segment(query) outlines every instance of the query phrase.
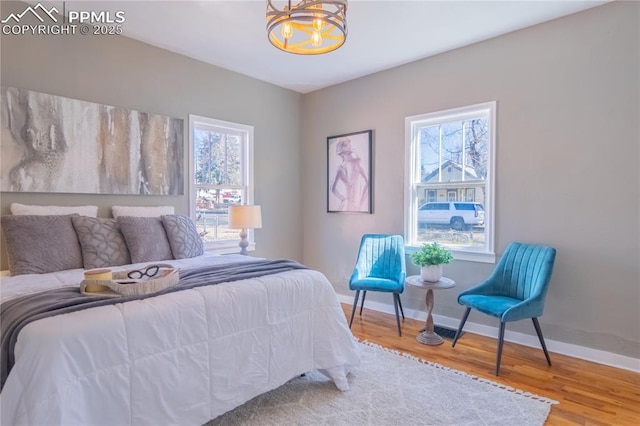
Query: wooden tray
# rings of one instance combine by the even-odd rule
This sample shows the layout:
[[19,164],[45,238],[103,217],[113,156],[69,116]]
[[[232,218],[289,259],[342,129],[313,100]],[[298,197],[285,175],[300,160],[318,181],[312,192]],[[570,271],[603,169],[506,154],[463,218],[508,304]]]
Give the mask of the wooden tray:
[[[165,289],[176,285],[179,280],[179,270],[167,264],[157,264],[159,270],[157,274],[151,278],[145,277],[138,279],[132,279],[128,278],[128,274],[135,270],[121,271],[113,272],[111,280],[83,280],[80,284],[80,291],[85,294],[90,295],[115,297],[130,296],[136,296],[156,293]],[[87,291],[87,286],[94,288],[101,288],[97,291]],[[151,264],[136,270],[144,270],[155,265]]]

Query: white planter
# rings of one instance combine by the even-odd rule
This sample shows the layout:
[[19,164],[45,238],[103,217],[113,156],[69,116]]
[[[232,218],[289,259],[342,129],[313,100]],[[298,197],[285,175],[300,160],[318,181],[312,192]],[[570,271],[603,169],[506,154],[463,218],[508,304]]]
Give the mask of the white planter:
[[421,267],[421,276],[424,281],[433,282],[437,282],[442,277],[443,273],[443,269],[442,264],[438,265],[434,265],[423,267]]

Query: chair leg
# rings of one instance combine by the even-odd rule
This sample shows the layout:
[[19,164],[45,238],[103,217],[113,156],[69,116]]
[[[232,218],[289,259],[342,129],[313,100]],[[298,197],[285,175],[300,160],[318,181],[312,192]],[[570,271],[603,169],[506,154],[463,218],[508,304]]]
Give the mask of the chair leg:
[[398,303],[400,308],[400,312],[402,316],[403,319],[405,319],[405,314],[404,316],[403,308],[401,302],[401,300],[399,294],[398,295]]
[[356,290],[355,297],[353,305],[352,313],[351,318],[349,324],[349,328],[351,328],[357,306],[358,301],[359,297],[360,290]]
[[401,330],[401,326],[399,317],[398,304],[399,298],[398,294],[394,293],[393,292],[394,301],[394,305],[397,323],[399,334],[400,338],[402,335]]
[[472,309],[467,307],[464,314],[462,318],[458,329],[455,335],[452,343],[452,347],[455,347],[455,345],[460,335],[468,317],[471,310]]
[[549,354],[547,350],[546,346],[541,330],[537,317],[533,317],[532,320],[533,323],[537,334],[545,355],[548,365],[551,366],[551,362]]
[[361,304],[360,309],[359,315],[361,316],[362,315],[363,307],[367,292],[365,289],[363,292],[363,296]]
[[506,323],[501,321],[500,324],[499,337],[497,354],[496,365],[496,370],[495,375],[498,376],[500,367],[502,351],[504,338],[505,324]]

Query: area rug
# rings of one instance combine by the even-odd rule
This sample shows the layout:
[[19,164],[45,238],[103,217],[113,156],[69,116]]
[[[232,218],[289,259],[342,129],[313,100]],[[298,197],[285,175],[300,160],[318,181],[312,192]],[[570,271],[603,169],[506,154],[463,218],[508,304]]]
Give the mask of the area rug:
[[350,391],[340,392],[331,381],[318,372],[311,372],[302,377],[296,378],[279,388],[257,397],[243,405],[209,422],[206,426],[231,425],[410,425],[543,425],[555,401],[508,387],[433,363],[420,360],[412,356],[395,352],[364,341],[361,345],[361,364],[349,377]]

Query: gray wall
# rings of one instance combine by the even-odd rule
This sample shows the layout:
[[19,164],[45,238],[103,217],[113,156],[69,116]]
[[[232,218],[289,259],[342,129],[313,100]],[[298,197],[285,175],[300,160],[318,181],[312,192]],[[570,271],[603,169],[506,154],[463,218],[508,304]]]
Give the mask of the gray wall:
[[[301,203],[299,127],[289,125],[298,121],[302,95],[121,36],[10,36],[1,35],[1,85],[18,87],[88,101],[181,118],[185,119],[185,141],[188,141],[188,113],[255,126],[255,203],[263,206],[263,228],[256,231],[257,256],[284,257],[301,260],[302,234],[296,231],[302,228]],[[111,205],[174,205],[178,213],[188,213],[188,196],[127,196],[60,194],[0,193],[1,214],[9,213],[9,203],[72,205],[88,204],[99,205],[99,216],[109,216]],[[24,3],[1,2],[0,16],[24,10]],[[188,143],[185,143],[185,174],[187,174]],[[6,269],[6,256],[2,255],[2,269]],[[188,187],[185,181],[185,195]]]
[[[304,263],[325,273],[340,294],[349,294],[348,283],[363,232],[403,233],[404,173],[404,117],[487,101],[497,100],[496,254],[501,255],[509,241],[545,243],[558,248],[557,260],[541,324],[546,338],[640,358],[640,228],[639,31],[640,5],[636,2],[617,2],[312,93],[303,97],[303,165]],[[374,129],[374,215],[326,213],[326,136],[368,129]],[[445,274],[456,280],[456,289],[437,292],[434,313],[459,319],[463,311],[455,301],[458,293],[485,278],[495,265],[456,261],[445,267]],[[424,292],[407,288],[402,302],[411,308],[424,310]],[[512,330],[534,335],[532,324],[524,321],[508,326]],[[473,312],[470,321],[496,326],[494,319]],[[390,295],[372,294],[366,298],[391,304]],[[418,272],[408,261],[410,274]]]

